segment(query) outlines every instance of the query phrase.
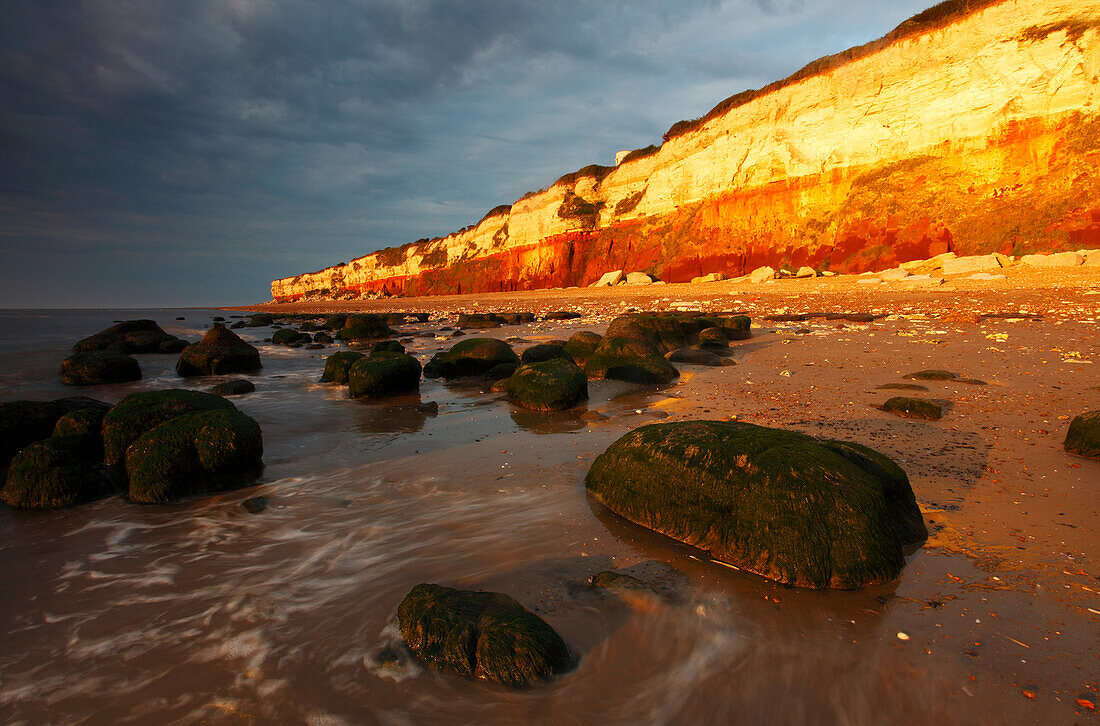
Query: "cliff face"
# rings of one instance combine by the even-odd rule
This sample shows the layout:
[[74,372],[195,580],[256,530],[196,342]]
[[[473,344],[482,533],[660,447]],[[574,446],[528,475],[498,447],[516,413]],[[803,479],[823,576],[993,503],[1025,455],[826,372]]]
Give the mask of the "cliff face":
[[[700,121],[675,125],[660,148],[636,153],[615,168],[588,167],[489,215],[473,226],[446,237],[384,250],[318,272],[274,281],[271,294],[278,300],[383,290],[406,295],[515,290],[589,284],[610,269],[640,270],[674,283],[715,271],[737,276],[764,264],[858,272],[945,252],[1020,254],[1100,245],[1100,0],[969,0],[986,7],[913,29],[910,23],[881,41],[821,62],[766,91],[731,99]],[[969,4],[953,0],[927,13]]]

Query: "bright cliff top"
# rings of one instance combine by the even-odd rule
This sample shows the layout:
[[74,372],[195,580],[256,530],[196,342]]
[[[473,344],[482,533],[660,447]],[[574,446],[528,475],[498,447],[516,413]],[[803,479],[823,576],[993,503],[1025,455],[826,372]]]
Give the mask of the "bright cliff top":
[[906,21],[883,39],[817,61],[785,80],[728,98],[702,118],[673,125],[660,145],[631,152],[615,167],[591,165],[513,203],[490,211],[480,222],[448,236],[386,249],[313,273],[275,280],[270,287],[274,300],[347,299],[377,295],[436,295],[590,285],[610,270],[640,271],[673,283],[713,273],[739,277],[761,266],[854,272],[880,270],[950,251],[960,256],[996,253],[1013,256],[1100,246],[1100,0],[949,0]]

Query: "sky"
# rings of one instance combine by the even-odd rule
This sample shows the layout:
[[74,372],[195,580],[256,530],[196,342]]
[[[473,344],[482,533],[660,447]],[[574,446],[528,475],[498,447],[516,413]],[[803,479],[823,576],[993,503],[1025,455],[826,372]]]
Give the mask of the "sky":
[[270,281],[348,261],[376,249],[457,231],[488,211],[590,163],[613,164],[615,152],[656,143],[673,122],[700,116],[729,95],[785,77],[812,60],[882,36],[933,0],[297,0],[5,0],[0,5],[0,308],[149,307],[249,304],[270,299]]

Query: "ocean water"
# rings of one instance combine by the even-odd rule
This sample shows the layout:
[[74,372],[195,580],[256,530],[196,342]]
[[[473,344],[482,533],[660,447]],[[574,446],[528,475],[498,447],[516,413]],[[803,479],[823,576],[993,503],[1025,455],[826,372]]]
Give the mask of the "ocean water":
[[[794,591],[708,562],[706,555],[620,521],[586,498],[583,480],[591,459],[633,426],[655,421],[694,389],[690,377],[667,389],[592,381],[590,402],[576,411],[551,415],[519,410],[484,386],[423,380],[420,393],[383,403],[349,400],[344,388],[317,383],[328,352],[265,345],[270,327],[236,331],[260,348],[264,369],[252,376],[257,392],[231,400],[264,430],[265,472],[254,487],[163,506],[138,506],[118,496],[59,512],[0,511],[0,722],[11,724],[405,724],[992,723],[1012,713],[999,692],[982,682],[969,683],[957,659],[903,647],[895,634],[906,627],[906,611],[889,606],[898,584],[849,594]],[[424,667],[402,651],[394,613],[405,592],[420,581],[507,592],[555,626],[578,658],[577,669],[550,683],[519,691],[465,680]],[[145,377],[138,382],[74,390],[59,383],[56,370],[72,343],[121,319],[154,318],[169,332],[194,341],[222,311],[188,310],[0,311],[0,400],[53,398],[78,393],[114,402],[129,392],[174,387],[205,389],[228,377],[179,379],[174,356],[138,355]],[[587,577],[606,569],[624,569],[657,584],[660,594],[622,598],[586,588]],[[594,326],[575,321],[494,329],[486,334],[538,342]],[[407,347],[423,361],[450,343],[441,335],[413,338]],[[403,653],[399,666],[381,666],[375,656],[386,646]],[[266,511],[250,515],[239,503],[260,494],[270,501]],[[439,330],[440,320],[402,329],[408,335]],[[427,415],[416,405],[435,400],[439,413]],[[946,566],[931,558],[922,568],[930,572]],[[585,410],[600,411],[602,420],[581,419]]]

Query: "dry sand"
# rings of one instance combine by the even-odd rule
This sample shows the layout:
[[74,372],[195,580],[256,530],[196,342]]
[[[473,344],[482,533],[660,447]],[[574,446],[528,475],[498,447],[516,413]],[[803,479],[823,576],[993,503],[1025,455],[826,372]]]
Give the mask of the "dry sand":
[[[632,415],[586,425],[628,428],[657,420],[735,417],[739,420],[857,441],[891,455],[907,472],[932,534],[881,609],[894,611],[884,627],[904,629],[909,640],[898,640],[897,648],[919,648],[951,665],[963,694],[989,687],[1021,700],[1021,721],[1094,719],[1100,668],[1100,462],[1066,454],[1061,445],[1072,417],[1100,407],[1100,351],[1095,325],[1100,314],[1100,268],[1045,270],[1010,268],[1002,281],[955,280],[934,289],[903,289],[899,283],[865,284],[851,277],[786,280],[764,285],[740,282],[540,291],[357,302],[260,305],[241,309],[287,312],[356,311],[579,311],[584,319],[523,326],[518,333],[531,340],[566,337],[577,330],[601,330],[623,310],[698,309],[744,311],[754,318],[754,338],[734,344],[735,367],[712,368],[680,365],[683,376]],[[620,567],[639,562],[637,549],[676,565],[698,584],[737,576],[712,565],[691,570],[689,561],[606,516],[603,525],[632,548],[574,521],[588,555],[610,555]],[[945,369],[986,384],[929,381],[919,395],[943,402],[946,413],[937,423],[898,418],[875,408],[896,392],[877,388],[928,367]],[[883,316],[868,324],[814,317],[806,321],[770,322],[765,315],[815,312],[868,312]],[[794,607],[811,595],[756,582],[754,593]],[[566,451],[580,475],[600,449]],[[517,335],[515,327],[488,335]]]

